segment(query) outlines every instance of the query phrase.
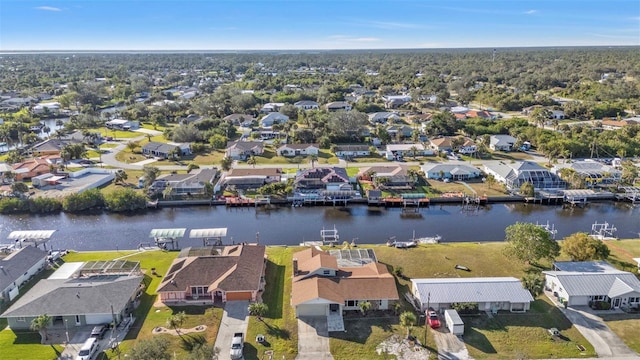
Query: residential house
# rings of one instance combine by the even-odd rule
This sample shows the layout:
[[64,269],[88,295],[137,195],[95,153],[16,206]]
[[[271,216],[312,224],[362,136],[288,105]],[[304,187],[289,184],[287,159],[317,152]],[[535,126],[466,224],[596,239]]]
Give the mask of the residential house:
[[223,118],[223,120],[231,122],[234,126],[251,127],[255,119],[252,115],[240,114],[232,114]]
[[516,161],[512,162],[496,161],[484,162],[484,173],[493,175],[497,182],[504,183],[509,190],[516,190],[520,188],[522,184],[528,182],[532,184],[536,190],[557,190],[566,188],[566,182],[545,168],[531,161]]
[[489,112],[490,111],[482,110],[469,110],[464,113],[467,119],[468,118],[478,118],[490,120],[495,120],[497,117]]
[[47,279],[41,280],[5,311],[0,317],[7,319],[9,327],[14,330],[26,330],[30,328],[32,320],[43,314],[48,314],[52,318],[49,326],[61,328],[106,324],[114,322],[118,324],[130,314],[134,309],[144,288],[143,279],[138,262],[121,261],[74,263],[66,263]]
[[386,95],[388,96],[383,96],[384,104],[385,102],[385,107],[388,109],[395,109],[411,101],[411,96],[407,95]]
[[429,149],[425,148],[424,144],[418,143],[411,143],[407,144],[386,144],[386,156],[388,160],[398,160],[404,157],[409,156],[413,157],[416,156],[420,156],[433,155],[433,151]]
[[266,258],[264,245],[251,244],[226,246],[198,249],[185,248],[173,262],[157,289],[161,301],[166,304],[181,304],[210,305],[217,301],[225,302],[239,300],[257,301],[259,292],[263,290],[265,284],[264,279]]
[[[573,170],[578,174],[585,179],[585,183],[589,186],[594,186],[600,184],[614,184],[620,181],[622,175],[622,171],[611,165],[609,165],[590,159],[579,161],[573,161],[569,163],[555,164],[551,170],[554,174],[561,175],[561,169],[568,168]],[[569,181],[569,179],[564,179],[565,181]]]
[[0,184],[4,183],[9,182],[9,178],[8,175],[9,173],[13,173],[13,168],[8,164],[4,162],[0,162]]
[[337,167],[324,167],[320,168],[313,168],[304,170],[297,174],[294,182],[296,189],[310,189],[314,190],[319,189],[327,189],[334,186],[348,185],[350,187],[348,175],[345,168]]
[[358,174],[358,178],[367,178],[367,179],[375,182],[375,178],[382,178],[386,179],[385,186],[389,187],[408,186],[413,185],[413,179],[408,175],[408,166],[396,165],[389,165],[387,166],[374,166],[361,168]]
[[392,137],[399,138],[409,138],[413,135],[414,129],[410,126],[403,124],[399,125],[391,125],[386,128],[387,133]]
[[295,107],[302,110],[317,110],[319,109],[319,105],[317,102],[308,100],[302,100],[295,103],[294,104]]
[[302,156],[315,155],[317,156],[319,152],[319,148],[318,144],[285,144],[276,149],[276,154],[279,156],[289,157]]
[[113,119],[113,120],[106,121],[105,126],[110,129],[123,130],[134,130],[139,129],[140,125],[138,121],[134,121],[122,119]]
[[[456,137],[445,136],[441,137],[435,138],[430,139],[430,148],[436,152],[451,152],[456,150],[460,153],[465,154],[472,154],[477,152],[477,147],[475,143],[472,139],[465,137]],[[458,144],[455,142],[462,142]]]
[[286,104],[283,103],[266,103],[260,110],[261,113],[268,113],[275,112],[280,111],[278,110]]
[[602,125],[602,128],[606,130],[614,130],[622,128],[626,126],[636,125],[640,124],[640,119],[636,120],[632,119],[617,120],[605,119],[601,121]]
[[435,179],[439,180],[446,179],[460,180],[464,181],[480,177],[482,172],[478,169],[465,163],[433,163],[422,165],[420,169],[424,172],[426,179]]
[[35,105],[32,109],[33,114],[58,114],[60,111],[60,103],[56,102],[53,102],[49,103],[43,103]]
[[368,114],[369,122],[373,124],[378,124],[376,123],[385,124],[389,122],[397,122],[401,121],[401,118],[398,113],[394,112],[375,112],[377,113],[372,113]]
[[264,146],[263,142],[259,141],[246,141],[236,140],[238,141],[228,142],[227,145],[225,155],[235,160],[243,160],[255,155],[259,155],[263,154],[264,150]]
[[348,111],[352,110],[352,107],[348,102],[344,101],[334,101],[336,102],[331,102],[325,105],[326,109],[330,112],[341,111]]
[[11,98],[3,100],[1,104],[7,106],[15,107],[18,108],[28,106],[30,106],[32,102],[33,102],[37,99],[29,97],[28,97],[13,97],[15,98]]
[[491,150],[498,151],[504,151],[509,152],[514,150],[514,144],[516,143],[517,139],[509,135],[490,135],[490,142],[489,146]]
[[12,301],[19,293],[19,288],[31,279],[36,274],[45,268],[48,253],[33,246],[26,246],[18,250],[11,252],[6,256],[0,259],[0,303],[6,303]]
[[640,280],[632,273],[618,270],[605,261],[589,261],[585,262],[555,262],[552,271],[543,271],[545,278],[545,287],[556,297],[570,306],[585,306],[597,301],[609,303],[612,309],[617,309],[623,307],[635,307],[640,306]]
[[227,186],[231,186],[237,189],[257,189],[265,185],[276,182],[280,182],[282,177],[282,170],[277,168],[242,168],[244,169],[235,168],[228,171],[221,179],[221,185]]
[[336,156],[340,158],[349,157],[353,157],[370,156],[370,150],[368,145],[336,145],[333,149]]
[[278,112],[272,112],[261,118],[259,122],[261,127],[265,127],[265,128],[273,126],[275,124],[279,124],[287,122],[290,118],[288,116]]
[[564,111],[558,110],[551,110],[551,113],[550,118],[553,120],[562,120],[566,118]]
[[513,312],[527,312],[530,308],[530,303],[534,300],[530,292],[524,288],[519,279],[512,277],[477,277],[473,278],[435,278],[411,279],[411,292],[418,302],[422,311],[431,308],[441,311],[451,308],[454,303],[477,303],[479,311],[487,311],[496,312],[502,310]]
[[159,176],[151,185],[149,189],[152,191],[163,192],[169,187],[171,191],[166,195],[203,195],[206,191],[206,184],[212,184],[218,174],[218,170],[215,168],[210,169],[194,169],[186,174],[167,174]]
[[365,302],[370,302],[372,311],[391,309],[392,304],[400,300],[394,278],[388,271],[386,265],[378,263],[373,249],[343,250],[331,251],[334,255],[314,248],[308,248],[293,255],[293,273],[291,300],[291,304],[295,309],[295,315],[299,318],[310,316],[327,316],[328,331],[344,331],[344,325],[342,317],[343,311],[360,311],[360,303]]
[[191,154],[190,143],[162,143],[152,141],[142,146],[142,152],[144,155],[162,158],[167,159],[173,156],[187,156]]
[[35,158],[12,165],[13,171],[15,175],[15,180],[20,181],[28,180],[32,178],[43,174],[47,174],[51,172],[51,163],[45,159],[39,158]]
[[195,114],[189,114],[189,115],[180,119],[180,124],[188,125],[189,124],[195,124],[201,122],[205,118]]
[[81,141],[74,140],[68,139],[59,139],[51,138],[38,143],[32,146],[32,155],[38,157],[48,155],[60,155],[62,149],[66,146],[72,144],[80,143]]

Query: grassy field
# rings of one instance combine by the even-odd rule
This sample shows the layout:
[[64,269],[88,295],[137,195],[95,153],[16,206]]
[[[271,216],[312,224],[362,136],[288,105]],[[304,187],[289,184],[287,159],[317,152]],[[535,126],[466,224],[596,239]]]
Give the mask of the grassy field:
[[[65,257],[66,262],[77,261],[108,260],[128,255],[125,259],[132,261],[140,261],[142,270],[145,274],[145,282],[147,286],[139,307],[134,311],[134,315],[137,319],[126,338],[121,347],[122,351],[126,352],[133,344],[135,340],[149,339],[153,336],[162,336],[165,341],[169,342],[169,347],[178,357],[185,356],[194,344],[204,342],[210,345],[214,343],[222,316],[222,309],[193,306],[167,307],[166,306],[154,307],[157,296],[155,292],[163,276],[167,271],[173,259],[177,256],[177,252],[155,251],[143,252],[129,251],[98,252],[72,253]],[[156,327],[161,326],[166,327],[166,321],[174,312],[185,311],[187,319],[183,327],[189,328],[204,324],[208,326],[206,331],[201,333],[193,333],[182,337],[167,335],[153,335],[152,330]],[[152,275],[150,269],[155,267],[157,275]],[[116,358],[110,351],[107,355],[111,358]]]
[[[250,318],[246,340],[244,356],[247,360],[262,359],[265,350],[273,350],[275,359],[294,359],[297,354],[297,321],[294,310],[290,303],[292,268],[292,254],[301,249],[285,247],[267,247],[267,254],[268,259],[265,278],[267,286],[262,294],[262,300],[270,309],[262,321],[257,321],[254,316]],[[269,346],[255,343],[255,337],[259,334],[265,334]]]
[[145,160],[146,158],[141,154],[132,152],[130,148],[125,148],[125,149],[117,153],[115,157],[118,161],[126,163],[134,163]]
[[99,131],[101,135],[103,138],[109,136],[116,140],[128,139],[142,136],[143,134],[136,132],[132,131],[114,130],[109,129],[105,128],[101,128],[99,129],[91,129],[92,131],[95,130]]
[[[546,297],[541,296],[531,306],[531,310],[525,314],[500,313],[491,318],[484,314],[476,317],[462,317],[465,324],[465,332],[464,337],[470,356],[476,359],[504,359],[527,358],[556,358],[560,357],[573,358],[592,356],[596,355],[593,348],[571,323]],[[549,336],[547,329],[553,327],[558,328],[563,336],[564,340],[554,340]],[[576,345],[583,345],[586,350],[582,353]]]
[[213,150],[210,152],[196,155],[191,162],[200,165],[219,165],[222,161],[225,156],[224,150]]

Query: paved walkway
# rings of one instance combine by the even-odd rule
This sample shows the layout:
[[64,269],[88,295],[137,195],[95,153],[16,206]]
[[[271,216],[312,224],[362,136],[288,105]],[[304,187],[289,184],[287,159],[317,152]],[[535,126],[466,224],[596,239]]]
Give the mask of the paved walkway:
[[606,324],[600,317],[588,311],[589,307],[570,307],[565,309],[549,291],[544,293],[565,315],[574,325],[578,330],[591,344],[594,348],[599,358],[619,358],[640,359],[637,353],[630,349]]
[[298,319],[298,354],[295,360],[333,360],[330,350],[329,343],[328,328],[326,316],[311,316]]
[[225,305],[222,319],[214,347],[220,349],[218,360],[229,360],[231,343],[234,333],[241,332],[245,335],[245,342],[247,341],[246,337],[248,322],[248,311],[249,301],[228,301]]

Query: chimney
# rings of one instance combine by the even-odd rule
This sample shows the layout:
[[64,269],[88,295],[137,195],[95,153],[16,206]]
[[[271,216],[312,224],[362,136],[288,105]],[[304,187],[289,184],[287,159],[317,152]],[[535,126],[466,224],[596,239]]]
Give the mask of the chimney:
[[298,262],[297,258],[293,258],[293,272],[294,276],[298,275]]

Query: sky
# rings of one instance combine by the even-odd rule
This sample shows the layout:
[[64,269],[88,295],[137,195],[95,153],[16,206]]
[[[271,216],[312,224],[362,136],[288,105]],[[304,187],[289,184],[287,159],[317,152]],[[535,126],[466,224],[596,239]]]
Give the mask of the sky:
[[640,0],[340,0],[130,0],[0,0],[0,51],[25,50],[282,50],[510,47],[640,45]]

